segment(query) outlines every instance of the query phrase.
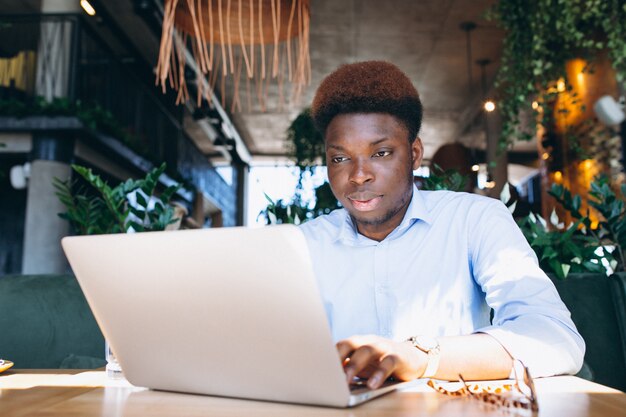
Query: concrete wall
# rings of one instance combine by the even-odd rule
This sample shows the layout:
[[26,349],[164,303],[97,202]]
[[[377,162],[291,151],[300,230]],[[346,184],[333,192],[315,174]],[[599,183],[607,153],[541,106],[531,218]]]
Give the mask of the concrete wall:
[[52,183],[53,177],[62,180],[67,180],[70,176],[70,166],[66,163],[48,160],[34,160],[31,164],[31,175],[28,186],[28,195],[24,234],[24,250],[22,266],[22,274],[65,273],[68,269],[68,265],[60,244],[61,238],[69,234],[69,225],[67,221],[59,217],[58,213],[64,212],[65,208],[56,195]]

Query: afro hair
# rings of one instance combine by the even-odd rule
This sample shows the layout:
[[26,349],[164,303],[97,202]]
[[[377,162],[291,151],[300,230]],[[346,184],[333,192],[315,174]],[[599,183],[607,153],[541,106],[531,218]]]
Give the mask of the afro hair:
[[422,105],[417,91],[407,76],[397,67],[389,62],[381,61],[366,61],[341,66],[323,80],[317,91],[312,104],[311,113],[316,126],[324,135],[328,126],[334,117],[340,114],[351,113],[385,113],[395,116],[404,124],[409,133],[409,141],[413,142],[420,130],[422,118]]

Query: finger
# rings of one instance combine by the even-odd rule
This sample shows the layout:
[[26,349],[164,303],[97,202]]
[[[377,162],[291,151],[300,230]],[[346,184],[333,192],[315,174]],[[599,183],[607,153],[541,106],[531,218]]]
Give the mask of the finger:
[[387,355],[380,360],[379,364],[368,380],[367,384],[370,389],[376,389],[380,387],[384,382],[388,378],[393,374],[397,367],[399,362],[399,358],[395,355]]
[[336,347],[340,357],[343,364],[346,359],[350,357],[355,350],[366,343],[366,340],[361,336],[354,336],[337,342]]
[[375,369],[378,367],[380,359],[384,354],[374,345],[367,345],[359,346],[351,355],[349,363],[345,366],[345,370],[348,381],[350,382],[355,375],[360,375],[367,378],[372,372],[363,373],[369,367]]
[[352,353],[356,348],[350,341],[346,340],[341,340],[343,341],[340,341],[335,345],[342,363],[345,364],[346,360],[350,357]]

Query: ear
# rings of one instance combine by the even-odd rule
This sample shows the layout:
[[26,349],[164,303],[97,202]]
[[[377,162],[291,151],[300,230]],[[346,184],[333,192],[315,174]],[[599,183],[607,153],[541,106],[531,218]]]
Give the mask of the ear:
[[423,146],[420,138],[416,137],[415,141],[411,144],[412,160],[413,171],[419,168],[421,164],[423,156]]

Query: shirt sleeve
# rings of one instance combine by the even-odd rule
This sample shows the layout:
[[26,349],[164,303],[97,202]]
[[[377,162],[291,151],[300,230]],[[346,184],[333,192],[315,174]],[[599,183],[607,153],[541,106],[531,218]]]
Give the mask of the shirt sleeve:
[[487,203],[487,209],[481,208],[479,219],[470,230],[470,258],[474,278],[486,295],[486,302],[494,311],[493,324],[475,331],[486,333],[498,340],[513,358],[521,360],[535,377],[577,373],[582,366],[585,349],[585,344],[571,319],[569,312],[561,300],[553,283],[540,268],[535,255],[506,207],[496,199]]

